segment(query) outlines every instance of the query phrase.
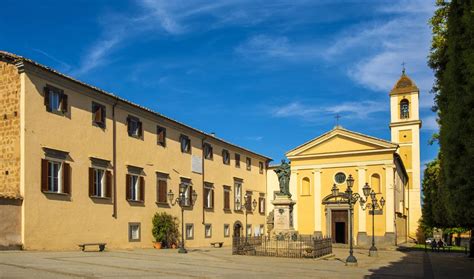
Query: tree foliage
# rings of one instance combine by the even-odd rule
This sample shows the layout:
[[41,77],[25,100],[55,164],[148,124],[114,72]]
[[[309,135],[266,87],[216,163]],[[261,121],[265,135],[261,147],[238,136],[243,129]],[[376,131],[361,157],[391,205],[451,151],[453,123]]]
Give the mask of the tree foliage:
[[436,81],[432,91],[436,94],[436,106],[440,127],[439,139],[440,151],[439,185],[435,194],[431,193],[430,199],[434,200],[432,211],[435,216],[427,216],[436,224],[441,222],[446,225],[456,227],[474,227],[474,180],[472,176],[474,172],[474,1],[460,1],[454,0],[450,2],[439,0],[437,2],[438,8],[430,22],[432,26],[433,34],[432,49],[429,59],[429,65],[434,69]]

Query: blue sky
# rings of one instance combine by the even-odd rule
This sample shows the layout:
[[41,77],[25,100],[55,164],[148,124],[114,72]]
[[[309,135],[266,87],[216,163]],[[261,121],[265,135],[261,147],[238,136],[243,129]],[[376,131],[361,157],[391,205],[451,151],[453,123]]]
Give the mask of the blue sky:
[[429,92],[433,82],[433,75],[426,63],[431,37],[428,21],[435,8],[432,0],[394,1],[317,0],[311,1],[284,0],[172,1],[146,0],[117,1],[113,0],[81,1],[31,1],[3,0],[2,5],[3,14],[0,23],[0,49],[22,55],[204,131],[214,132],[220,137],[271,157],[278,163],[288,150],[333,128],[336,114],[341,114],[340,124],[346,128],[389,140],[389,100],[388,93],[401,74],[401,63],[405,61],[408,75],[413,78],[421,90],[420,113],[424,123],[421,132],[421,159],[424,164],[436,156],[438,147],[428,145],[428,140],[437,129],[436,116],[430,109],[433,104],[433,96]]

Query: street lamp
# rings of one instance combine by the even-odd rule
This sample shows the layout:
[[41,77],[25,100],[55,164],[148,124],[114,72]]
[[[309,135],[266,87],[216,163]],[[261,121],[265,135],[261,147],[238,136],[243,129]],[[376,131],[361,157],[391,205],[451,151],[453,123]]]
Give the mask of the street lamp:
[[[245,200],[244,204],[242,206],[245,210],[245,226],[246,238],[245,240],[247,244],[248,235],[247,222],[247,216],[249,211],[253,212],[257,206],[257,202],[254,198],[253,202],[250,203],[250,201],[251,195],[246,194],[244,198]],[[236,202],[237,208],[240,208],[240,202],[238,199]]]
[[372,216],[372,245],[369,250],[369,256],[377,256],[377,249],[375,245],[374,223],[375,219],[374,217],[375,215],[375,210],[378,209],[383,210],[384,204],[385,206],[385,201],[383,197],[378,202],[375,191],[371,189],[367,182],[363,187],[363,191],[365,196],[367,200],[367,202],[370,195],[371,202],[366,204],[365,207],[361,202],[361,206],[364,211],[367,207],[371,210]]
[[347,183],[347,188],[344,193],[345,198],[346,198],[349,205],[350,218],[349,222],[350,226],[349,231],[350,240],[350,244],[349,255],[346,260],[346,265],[357,265],[357,260],[353,253],[353,206],[359,199],[361,204],[365,203],[365,201],[358,193],[354,193],[352,189],[354,182],[352,175],[349,175],[349,176],[346,181]]
[[197,199],[197,194],[195,190],[193,190],[190,197],[186,197],[186,192],[189,185],[182,183],[179,186],[179,195],[175,200],[174,198],[174,194],[171,189],[169,191],[167,195],[171,205],[173,206],[177,204],[180,206],[181,210],[181,221],[182,225],[181,236],[181,245],[178,251],[178,253],[187,253],[187,251],[184,246],[184,233],[185,235],[184,226],[184,208],[188,206],[193,206],[195,203]]

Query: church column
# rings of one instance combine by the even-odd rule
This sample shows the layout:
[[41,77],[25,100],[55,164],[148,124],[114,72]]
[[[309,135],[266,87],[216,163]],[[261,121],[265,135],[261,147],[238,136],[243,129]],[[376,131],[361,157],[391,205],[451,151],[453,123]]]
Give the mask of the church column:
[[317,169],[313,170],[313,182],[314,210],[314,223],[315,227],[314,230],[315,236],[321,237],[322,235],[322,210],[321,189],[321,171],[320,169]]
[[[365,246],[369,244],[367,236],[366,227],[366,212],[364,211],[359,207],[357,207],[359,211],[358,218],[358,226],[357,241],[357,245],[360,245]],[[358,193],[362,194],[363,192],[363,188],[366,182],[366,167],[359,167],[358,169],[357,167],[358,177]]]
[[[297,184],[298,174],[296,170],[291,170],[290,180],[289,185],[292,200],[296,202],[297,204],[297,195],[298,197]],[[298,207],[296,203],[293,207],[293,225],[295,230],[298,230]]]
[[394,165],[384,165],[385,173],[385,192],[384,194],[386,202],[384,208],[386,220],[385,239],[386,244],[395,244],[394,214],[395,214],[394,207]]

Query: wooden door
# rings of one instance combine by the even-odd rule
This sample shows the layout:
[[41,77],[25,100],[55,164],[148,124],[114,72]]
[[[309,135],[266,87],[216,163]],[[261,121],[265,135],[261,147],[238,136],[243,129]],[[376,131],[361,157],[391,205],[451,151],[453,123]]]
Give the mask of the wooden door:
[[332,210],[331,213],[331,234],[333,243],[348,243],[347,237],[348,233],[348,211],[346,210]]

